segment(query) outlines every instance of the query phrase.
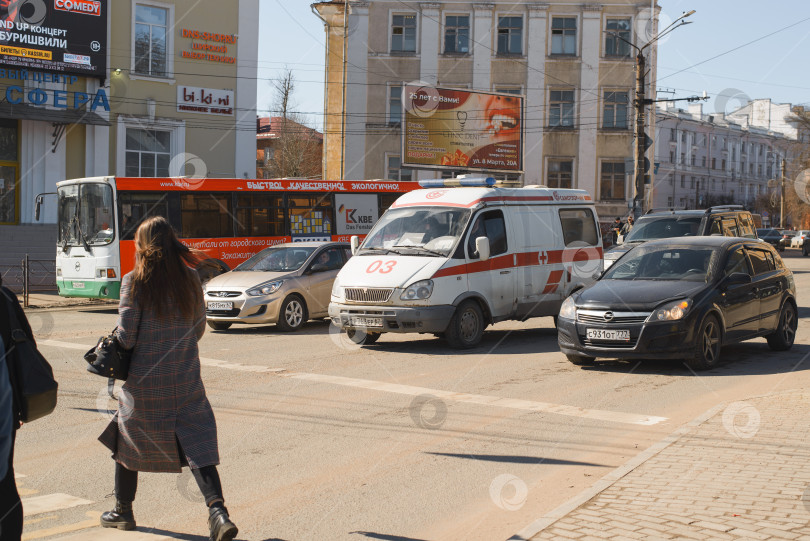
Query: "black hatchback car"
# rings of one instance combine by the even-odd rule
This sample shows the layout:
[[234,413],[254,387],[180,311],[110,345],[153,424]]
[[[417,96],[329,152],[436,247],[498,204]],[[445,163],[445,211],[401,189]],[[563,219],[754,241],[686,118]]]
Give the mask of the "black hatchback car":
[[795,284],[792,272],[786,268],[776,250],[761,241],[742,238],[714,237],[659,239],[638,246],[621,258],[592,285],[573,294],[562,304],[558,319],[558,340],[560,348],[572,363],[579,365],[592,363],[597,357],[620,358],[657,358],[682,359],[695,370],[710,369],[718,364],[722,345],[764,336],[772,350],[782,351],[792,347],[798,323]]

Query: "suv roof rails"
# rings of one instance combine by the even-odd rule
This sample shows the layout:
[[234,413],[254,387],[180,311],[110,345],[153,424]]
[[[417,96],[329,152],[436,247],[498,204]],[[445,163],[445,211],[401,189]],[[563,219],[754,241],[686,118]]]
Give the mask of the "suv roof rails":
[[648,209],[646,213],[644,214],[648,214],[658,212],[671,212],[683,210],[688,210],[682,207],[665,207],[663,208],[654,208]]
[[728,204],[730,205],[719,205],[710,207],[706,209],[706,213],[709,213],[714,210],[745,210],[743,205],[734,205]]

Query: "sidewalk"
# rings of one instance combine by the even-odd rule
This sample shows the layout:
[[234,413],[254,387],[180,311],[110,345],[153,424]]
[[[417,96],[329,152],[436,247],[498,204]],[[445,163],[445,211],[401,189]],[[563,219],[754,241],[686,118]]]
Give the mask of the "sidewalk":
[[564,540],[693,539],[697,540],[772,539],[810,540],[810,390],[800,390],[717,406],[599,481],[594,487],[539,519],[511,538],[515,540]]

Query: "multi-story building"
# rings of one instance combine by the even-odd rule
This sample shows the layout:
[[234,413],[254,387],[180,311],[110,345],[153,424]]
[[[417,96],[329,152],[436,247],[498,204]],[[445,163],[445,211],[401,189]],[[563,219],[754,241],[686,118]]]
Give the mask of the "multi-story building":
[[738,122],[739,116],[703,113],[702,104],[691,104],[687,110],[674,108],[670,102],[657,108],[655,159],[657,170],[651,198],[653,207],[699,208],[713,204],[741,204],[753,209],[757,198],[769,192],[769,180],[779,178],[783,159],[790,161],[791,148],[796,140],[780,131]]
[[[521,94],[525,96],[523,173],[519,179],[522,183],[587,189],[597,201],[599,214],[606,217],[626,214],[634,193],[632,169],[633,145],[633,112],[635,51],[627,42],[643,47],[655,35],[658,6],[651,12],[650,3],[625,0],[605,3],[559,0],[549,2],[503,1],[475,2],[409,2],[397,0],[348,1],[338,0],[315,4],[327,30],[324,169],[326,177],[415,179],[435,177],[437,171],[408,169],[401,166],[400,142],[401,86],[413,81],[445,87]],[[654,90],[656,77],[656,43],[647,48],[648,83]]]
[[277,116],[256,118],[256,137],[257,147],[256,178],[266,179],[288,177],[315,179],[322,179],[323,134],[292,119]]
[[56,197],[46,197],[38,223],[33,214],[35,195],[54,192],[56,182],[69,178],[109,175],[129,176],[204,175],[215,177],[252,177],[255,172],[256,69],[258,53],[258,0],[235,0],[225,9],[207,9],[193,0],[83,0],[71,2],[40,1],[42,9],[20,9],[15,3],[0,3],[0,20],[6,41],[0,59],[0,142],[0,266],[16,264],[26,251],[54,259],[56,238]]

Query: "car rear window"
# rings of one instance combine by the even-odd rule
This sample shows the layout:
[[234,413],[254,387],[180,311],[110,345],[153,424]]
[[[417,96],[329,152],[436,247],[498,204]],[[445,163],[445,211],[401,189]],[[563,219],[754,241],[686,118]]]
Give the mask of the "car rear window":
[[680,216],[668,216],[666,217],[643,217],[638,220],[632,230],[625,239],[625,242],[636,241],[642,241],[665,238],[689,236],[697,236],[699,233],[700,224],[702,217],[698,216],[678,217]]

